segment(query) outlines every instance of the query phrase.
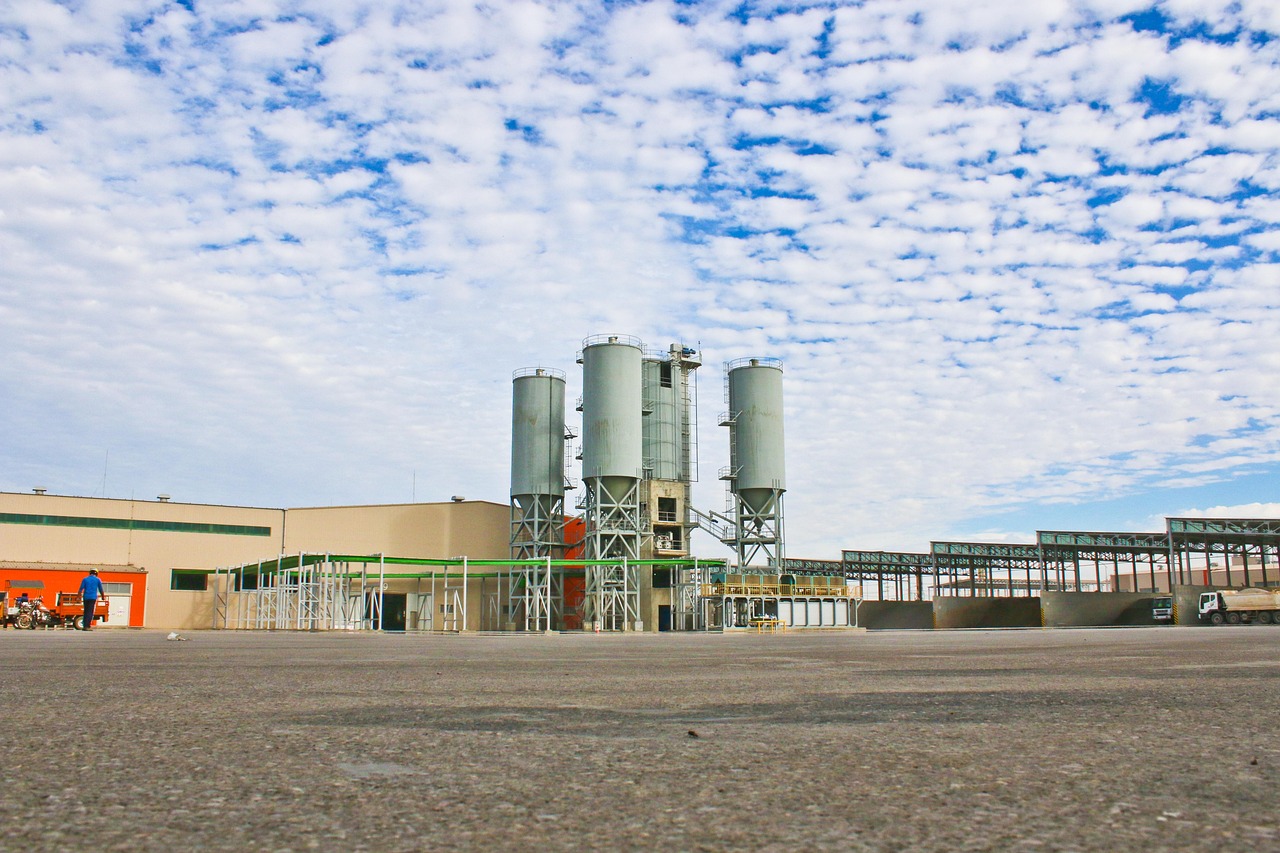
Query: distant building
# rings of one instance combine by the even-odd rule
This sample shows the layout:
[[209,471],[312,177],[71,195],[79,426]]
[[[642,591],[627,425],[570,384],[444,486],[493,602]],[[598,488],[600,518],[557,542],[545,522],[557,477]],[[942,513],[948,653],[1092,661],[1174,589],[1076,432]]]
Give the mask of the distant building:
[[[510,519],[507,505],[482,501],[453,500],[449,502],[277,509],[181,503],[163,499],[151,501],[0,492],[0,595],[15,599],[24,591],[52,599],[58,590],[74,592],[89,566],[101,569],[114,612],[105,627],[127,626],[180,630],[212,627],[214,607],[210,570],[263,560],[271,563],[278,555],[319,554],[376,555],[428,559],[449,559],[463,554],[476,559],[499,559],[507,557]],[[410,611],[411,582],[399,579],[387,585],[396,606]]]

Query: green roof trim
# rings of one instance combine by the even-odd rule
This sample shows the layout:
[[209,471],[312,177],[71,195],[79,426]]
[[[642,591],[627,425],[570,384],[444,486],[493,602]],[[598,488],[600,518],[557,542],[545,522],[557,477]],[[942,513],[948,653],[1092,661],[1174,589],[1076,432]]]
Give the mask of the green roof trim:
[[261,526],[190,522],[163,521],[142,519],[41,515],[14,513],[0,513],[0,523],[11,524],[84,528],[130,530],[161,532],[268,537],[273,533],[270,527]]

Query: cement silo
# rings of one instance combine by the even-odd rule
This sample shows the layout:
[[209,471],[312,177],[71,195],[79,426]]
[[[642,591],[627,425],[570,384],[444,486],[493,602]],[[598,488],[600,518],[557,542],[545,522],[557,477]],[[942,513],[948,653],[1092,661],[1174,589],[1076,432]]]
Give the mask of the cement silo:
[[640,506],[640,485],[643,479],[642,343],[636,338],[613,335],[586,338],[579,361],[583,364],[582,429],[582,469],[584,520],[585,591],[583,605],[583,625],[602,630],[643,629],[639,611],[639,575],[633,561],[640,559],[644,532]]
[[734,499],[735,545],[740,566],[752,565],[761,558],[769,565],[779,565],[783,556],[783,495],[786,489],[785,480],[782,381],[782,363],[773,358],[749,358],[727,363],[728,425],[731,431],[731,464],[727,476]]
[[641,366],[643,347],[639,339],[623,336],[593,336],[584,341],[581,359],[583,366],[582,478],[586,496],[586,557],[593,559],[616,557],[638,558],[640,536],[638,486],[643,476],[642,375]]
[[513,399],[511,460],[512,556],[519,559],[541,557],[562,558],[564,550],[565,443],[567,435],[565,421],[565,378],[563,372],[546,368],[531,368],[518,371],[513,375]]

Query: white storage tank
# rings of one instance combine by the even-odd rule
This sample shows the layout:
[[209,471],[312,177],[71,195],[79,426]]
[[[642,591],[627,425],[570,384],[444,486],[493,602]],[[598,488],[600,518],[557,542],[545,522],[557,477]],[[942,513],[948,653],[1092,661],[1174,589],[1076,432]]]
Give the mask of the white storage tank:
[[618,335],[592,337],[584,341],[582,354],[583,372],[583,446],[582,475],[584,483],[595,481],[613,497],[622,497],[643,475],[641,366],[643,346],[639,339]]
[[511,490],[512,496],[564,496],[565,449],[565,378],[562,372],[547,368],[530,368],[518,371],[513,376],[513,392]]
[[511,447],[512,556],[517,558],[560,557],[563,552],[563,542],[565,478],[565,378],[562,372],[547,368],[530,368],[516,371],[513,377],[512,439]]
[[756,512],[766,512],[778,495],[785,491],[782,373],[782,363],[776,359],[757,357],[729,363],[728,382],[729,406],[733,419],[733,434],[736,474],[733,487],[745,506]]

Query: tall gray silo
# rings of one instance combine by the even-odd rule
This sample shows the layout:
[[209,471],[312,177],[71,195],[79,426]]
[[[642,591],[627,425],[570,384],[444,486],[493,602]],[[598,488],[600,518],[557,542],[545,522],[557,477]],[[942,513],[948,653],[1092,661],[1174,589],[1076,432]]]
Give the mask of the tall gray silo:
[[785,490],[782,372],[782,363],[778,359],[757,357],[737,360],[727,364],[728,422],[731,433],[731,463],[727,475],[734,500],[735,531],[734,542],[739,566],[750,566],[763,557],[766,565],[780,566],[783,556],[783,497]]
[[564,553],[565,442],[567,434],[565,420],[565,378],[563,372],[547,368],[528,368],[513,373],[513,403],[511,459],[511,557],[519,559],[543,557],[562,558]]
[[581,359],[583,366],[583,442],[582,477],[586,495],[586,557],[591,560],[618,557],[638,558],[640,537],[638,485],[643,477],[641,365],[644,346],[638,339],[619,335],[590,337],[584,341]]
[[640,629],[638,568],[627,561],[639,560],[643,531],[640,509],[640,486],[643,476],[642,342],[629,336],[611,335],[586,338],[579,360],[583,366],[582,480],[584,489],[584,556],[586,560],[583,624],[609,630]]

